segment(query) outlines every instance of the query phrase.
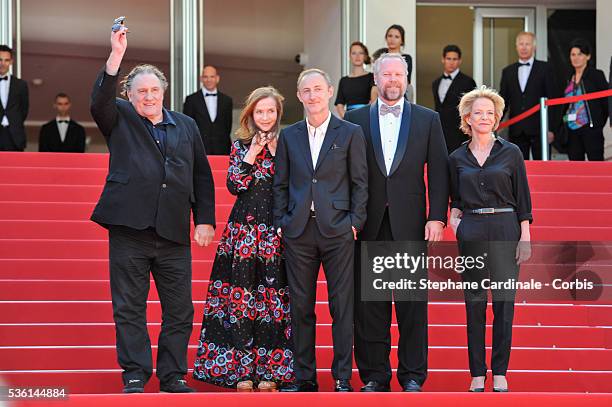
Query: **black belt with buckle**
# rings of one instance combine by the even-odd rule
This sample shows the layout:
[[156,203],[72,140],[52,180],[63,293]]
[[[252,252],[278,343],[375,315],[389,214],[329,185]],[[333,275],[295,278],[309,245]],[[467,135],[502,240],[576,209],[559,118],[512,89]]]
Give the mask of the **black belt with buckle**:
[[515,211],[514,208],[478,208],[480,209],[476,209],[468,210],[468,213],[475,214],[480,214],[478,215],[486,214],[507,213],[511,213]]
[[310,210],[310,217],[312,218],[316,218],[316,212],[312,210]]

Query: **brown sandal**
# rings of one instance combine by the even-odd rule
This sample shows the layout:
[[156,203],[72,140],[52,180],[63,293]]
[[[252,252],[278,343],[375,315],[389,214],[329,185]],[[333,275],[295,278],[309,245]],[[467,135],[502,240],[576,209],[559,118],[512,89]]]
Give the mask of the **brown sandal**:
[[253,390],[253,382],[250,380],[246,380],[248,381],[241,381],[237,383],[237,387],[236,388],[238,392],[252,392]]
[[275,382],[267,381],[263,381],[258,384],[258,388],[260,392],[274,392],[278,389]]

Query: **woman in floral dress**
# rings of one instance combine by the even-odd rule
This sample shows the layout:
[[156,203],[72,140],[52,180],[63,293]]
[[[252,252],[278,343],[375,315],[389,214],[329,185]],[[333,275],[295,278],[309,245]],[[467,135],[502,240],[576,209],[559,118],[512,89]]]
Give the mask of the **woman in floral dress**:
[[198,351],[194,366],[193,378],[224,387],[236,388],[240,391],[252,391],[254,382],[261,391],[274,391],[277,386],[294,380],[293,355],[289,345],[291,332],[289,298],[285,273],[281,258],[282,247],[280,238],[273,227],[272,200],[272,184],[274,173],[274,158],[282,108],[283,97],[273,87],[262,87],[251,93],[241,114],[237,140],[233,143],[227,179],[228,190],[237,198],[220,241],[210,278]]

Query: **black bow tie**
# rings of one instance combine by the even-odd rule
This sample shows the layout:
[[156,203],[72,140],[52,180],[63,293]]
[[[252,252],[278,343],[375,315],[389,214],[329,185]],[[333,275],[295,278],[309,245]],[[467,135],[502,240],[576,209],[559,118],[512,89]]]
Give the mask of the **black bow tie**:
[[69,120],[57,120],[58,123],[64,123],[68,124],[69,122]]
[[519,68],[523,66],[529,66],[532,64],[529,62],[523,63],[519,62],[518,65],[519,63]]
[[445,79],[452,80],[452,77],[449,75],[444,75],[443,74],[442,79]]
[[3,76],[5,77],[0,77],[0,81],[8,80],[8,76]]
[[208,96],[215,97],[217,96],[217,93],[205,93],[205,97],[210,97]]

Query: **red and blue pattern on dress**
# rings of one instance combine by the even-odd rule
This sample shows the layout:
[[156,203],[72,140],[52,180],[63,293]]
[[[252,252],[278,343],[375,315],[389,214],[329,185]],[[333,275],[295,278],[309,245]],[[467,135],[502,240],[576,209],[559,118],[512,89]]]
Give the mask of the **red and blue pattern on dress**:
[[228,190],[237,197],[218,247],[211,274],[204,311],[203,321],[193,375],[196,379],[224,387],[234,388],[239,381],[250,380],[256,383],[262,381],[273,381],[278,384],[292,382],[294,378],[293,363],[293,354],[290,347],[291,327],[289,295],[282,257],[282,243],[273,226],[272,203],[272,182],[274,174],[274,159],[266,145],[252,165],[243,161],[249,147],[238,140],[232,146],[227,178]]

